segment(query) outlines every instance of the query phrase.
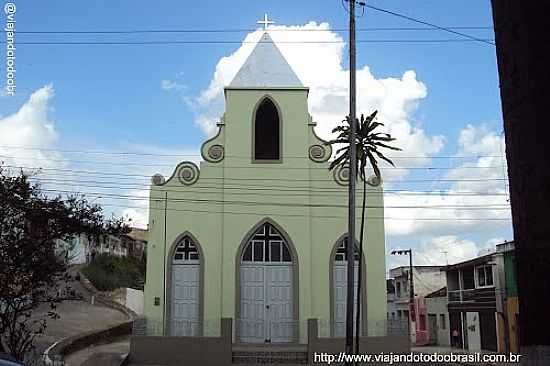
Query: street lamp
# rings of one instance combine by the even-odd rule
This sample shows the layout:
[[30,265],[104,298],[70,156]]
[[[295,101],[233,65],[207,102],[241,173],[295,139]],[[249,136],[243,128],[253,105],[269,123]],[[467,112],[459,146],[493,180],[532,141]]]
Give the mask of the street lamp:
[[409,274],[410,290],[409,303],[410,315],[410,319],[413,320],[415,319],[415,315],[414,292],[413,272],[412,255],[412,249],[407,249],[409,250],[393,250],[390,255],[409,255]]

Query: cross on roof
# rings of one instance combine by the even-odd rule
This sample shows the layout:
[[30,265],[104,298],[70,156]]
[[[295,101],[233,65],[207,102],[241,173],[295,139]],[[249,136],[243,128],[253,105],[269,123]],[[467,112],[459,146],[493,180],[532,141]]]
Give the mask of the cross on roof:
[[265,12],[264,16],[264,20],[257,21],[258,24],[263,24],[264,28],[266,31],[269,24],[273,24],[276,22],[269,20],[268,21],[268,16]]

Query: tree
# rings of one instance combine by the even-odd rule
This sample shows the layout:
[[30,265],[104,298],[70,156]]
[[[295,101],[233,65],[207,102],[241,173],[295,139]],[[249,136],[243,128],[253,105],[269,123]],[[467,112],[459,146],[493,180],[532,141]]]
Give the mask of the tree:
[[[22,172],[15,174],[0,167],[0,352],[6,351],[19,360],[23,360],[26,354],[34,348],[33,342],[36,336],[44,333],[47,326],[47,320],[60,317],[56,311],[56,304],[68,299],[74,299],[79,297],[71,287],[64,256],[57,251],[56,244],[57,239],[67,240],[72,237],[83,233],[96,236],[106,232],[115,234],[129,230],[123,219],[104,220],[100,206],[90,204],[84,196],[50,197],[45,195],[37,184],[31,183],[28,175]],[[47,311],[35,311],[39,308],[47,307]]]
[[516,251],[519,304],[519,323],[522,364],[531,365],[546,365],[550,363],[550,333],[545,325],[550,324],[550,282],[548,276],[550,265],[550,226],[548,222],[548,208],[550,204],[550,155],[547,150],[550,127],[547,116],[550,99],[549,87],[550,75],[548,68],[550,61],[550,33],[548,29],[548,14],[550,10],[550,2],[531,0],[522,1],[506,0],[493,0],[492,3],[501,98],[504,124],[514,239]]
[[[367,180],[366,173],[369,166],[373,169],[376,179],[381,180],[381,173],[377,163],[379,158],[394,166],[393,162],[382,153],[378,149],[388,149],[398,151],[402,149],[387,144],[395,140],[389,133],[375,132],[378,127],[384,126],[383,123],[376,122],[377,111],[374,111],[371,115],[367,116],[361,115],[360,119],[356,119],[356,132],[355,141],[357,156],[357,171],[363,183],[362,208],[359,247],[358,284],[356,300],[357,304],[355,327],[356,345],[355,343],[356,352],[359,352],[360,319],[361,299],[363,253],[363,249],[366,203],[366,190]],[[326,143],[330,145],[339,144],[345,145],[336,151],[336,157],[329,166],[329,171],[337,167],[344,167],[349,165],[350,157],[350,119],[348,115],[342,124],[333,129],[333,133],[339,133],[335,139]],[[348,283],[348,286],[353,286],[353,284]]]

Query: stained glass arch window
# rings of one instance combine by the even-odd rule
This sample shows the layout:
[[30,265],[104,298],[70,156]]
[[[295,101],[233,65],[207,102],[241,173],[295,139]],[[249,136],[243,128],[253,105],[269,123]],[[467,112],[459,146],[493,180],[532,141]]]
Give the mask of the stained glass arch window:
[[292,256],[288,245],[286,241],[279,231],[272,225],[268,223],[265,223],[252,235],[245,247],[242,254],[242,262],[269,262],[273,263],[282,262],[292,262]]
[[178,243],[175,249],[173,257],[173,264],[194,264],[199,263],[200,257],[199,251],[193,239],[188,236],[184,236]]
[[[334,260],[337,261],[347,261],[347,243],[348,241],[346,237],[345,239],[341,240],[339,246],[337,247]],[[355,244],[354,249],[354,257],[355,261],[359,261],[359,255],[357,246]]]

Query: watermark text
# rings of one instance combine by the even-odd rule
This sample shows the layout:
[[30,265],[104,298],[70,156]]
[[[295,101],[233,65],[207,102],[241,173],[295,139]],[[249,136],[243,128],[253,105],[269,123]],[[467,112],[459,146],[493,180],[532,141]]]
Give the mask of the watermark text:
[[11,2],[4,3],[4,12],[6,16],[6,22],[4,27],[4,31],[6,36],[6,59],[5,63],[6,67],[6,75],[5,94],[11,96],[15,96],[16,86],[16,50],[15,43],[16,21],[15,19],[16,7],[15,3]]
[[411,364],[416,363],[424,365],[432,363],[484,363],[492,363],[496,362],[505,363],[519,363],[521,355],[512,353],[506,354],[489,354],[473,353],[469,354],[445,353],[416,353],[396,354],[392,353],[366,354],[351,355],[343,352],[336,354],[321,352],[320,353],[314,352],[314,363],[323,363],[329,365],[334,364],[351,363],[384,363],[391,365],[404,363]]

